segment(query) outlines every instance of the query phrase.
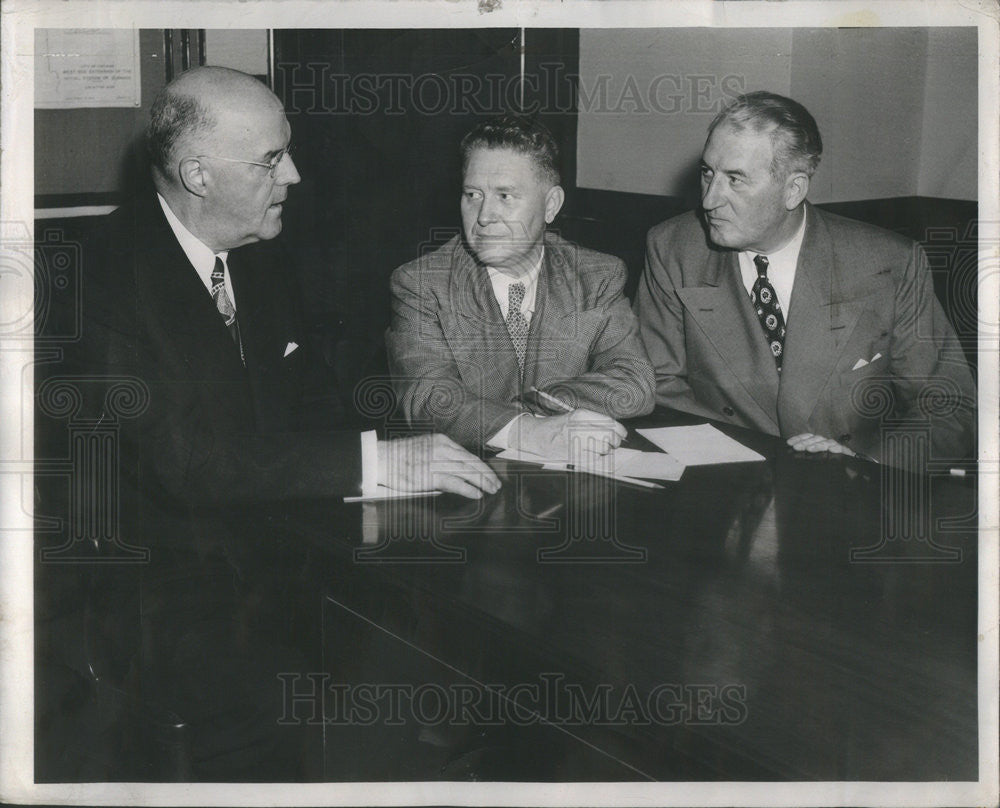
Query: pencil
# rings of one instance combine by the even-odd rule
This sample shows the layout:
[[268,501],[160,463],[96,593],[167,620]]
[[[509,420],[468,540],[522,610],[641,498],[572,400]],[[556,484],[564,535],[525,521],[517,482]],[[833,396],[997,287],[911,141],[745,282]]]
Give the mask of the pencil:
[[556,408],[564,412],[570,413],[574,412],[574,408],[565,402],[558,398],[541,390],[534,386],[531,386],[530,391],[535,393],[544,401]]

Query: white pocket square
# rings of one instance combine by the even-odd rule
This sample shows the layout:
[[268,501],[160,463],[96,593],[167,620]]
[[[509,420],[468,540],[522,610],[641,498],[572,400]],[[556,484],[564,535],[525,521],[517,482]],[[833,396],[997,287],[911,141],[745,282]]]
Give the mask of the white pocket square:
[[871,360],[866,360],[863,358],[859,358],[851,370],[856,370],[866,366],[876,361],[882,357],[882,354],[879,352],[874,355]]
[[283,356],[286,357],[296,350],[299,347],[297,343],[293,342],[289,342],[287,345]]

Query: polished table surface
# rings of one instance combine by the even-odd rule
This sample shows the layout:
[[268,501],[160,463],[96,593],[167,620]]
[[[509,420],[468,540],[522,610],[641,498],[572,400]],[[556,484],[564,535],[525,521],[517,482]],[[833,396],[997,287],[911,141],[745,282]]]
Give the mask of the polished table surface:
[[[492,459],[504,487],[478,503],[449,496],[357,504],[328,500],[247,509],[179,529],[196,549],[187,554],[153,548],[153,563],[88,570],[87,615],[106,609],[120,623],[132,586],[142,627],[131,647],[118,623],[103,632],[125,648],[104,655],[131,696],[193,723],[216,701],[236,724],[243,718],[238,689],[254,702],[273,701],[282,733],[303,730],[293,764],[314,755],[316,762],[289,775],[246,764],[263,779],[600,781],[605,780],[976,780],[978,769],[977,672],[977,479],[936,468],[921,476],[839,456],[797,456],[774,438],[729,428],[729,433],[766,456],[765,462],[694,467],[657,490]],[[39,779],[118,778],[119,752],[71,768],[71,739],[39,719]],[[79,581],[80,566],[40,565],[35,600]],[[40,660],[65,650],[55,627],[67,598],[51,597],[51,620],[36,629]],[[243,776],[211,763],[174,772],[181,779],[237,779]],[[68,704],[55,678],[38,673],[38,699]],[[163,779],[162,767],[148,758],[136,779]],[[222,567],[207,563],[218,545]]]
[[[977,534],[976,481],[953,477],[946,468],[921,477],[845,457],[796,455],[774,439],[731,428],[729,432],[767,457],[766,462],[694,467],[659,491],[493,459],[504,486],[499,494],[477,503],[446,497],[350,506],[331,524],[324,503],[284,515],[284,527],[331,553],[323,614],[324,658],[338,687],[326,692],[326,775],[333,779],[398,779],[629,780],[975,780],[977,776]],[[440,755],[413,753],[426,747],[440,749]]]

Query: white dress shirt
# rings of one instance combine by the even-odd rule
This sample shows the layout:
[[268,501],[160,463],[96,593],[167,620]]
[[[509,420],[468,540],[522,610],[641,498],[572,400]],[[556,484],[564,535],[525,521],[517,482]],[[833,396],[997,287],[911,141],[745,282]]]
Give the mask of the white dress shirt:
[[228,250],[215,253],[188,230],[175,215],[164,198],[158,193],[158,199],[167,221],[185,254],[211,295],[212,284],[211,274],[214,269],[216,256],[222,260],[224,267],[224,282],[227,294],[235,309],[237,304],[231,281],[227,262],[228,256]]
[[[768,259],[767,277],[773,287],[787,326],[790,310],[790,303],[798,258],[804,236],[806,213],[803,206],[803,217],[797,232],[789,242],[779,249],[764,256]],[[738,255],[743,284],[749,296],[758,276],[754,258],[758,253],[751,251],[741,251]]]
[[538,261],[523,277],[514,278],[500,270],[487,266],[487,271],[495,297],[499,305],[504,320],[508,318],[509,295],[509,287],[516,283],[522,283],[525,287],[525,292],[521,306],[521,311],[530,325],[535,308],[535,304],[538,280],[544,255],[544,248]]
[[[486,267],[494,294],[500,308],[504,320],[508,318],[509,298],[509,287],[517,282],[525,285],[525,293],[521,305],[521,311],[530,327],[535,307],[538,280],[544,258],[544,247],[536,264],[523,276],[516,278],[491,267]],[[488,446],[499,449],[511,449],[510,432],[515,422],[520,418],[531,414],[523,413],[516,416],[487,441]]]
[[[212,287],[211,274],[214,268],[216,256],[222,259],[224,267],[224,281],[226,290],[235,310],[237,302],[231,281],[227,262],[228,250],[215,253],[188,230],[175,215],[164,198],[157,192],[158,199],[166,219],[186,256],[210,294]],[[371,496],[377,494],[378,478],[377,432],[372,430],[361,433],[362,487],[362,496]]]

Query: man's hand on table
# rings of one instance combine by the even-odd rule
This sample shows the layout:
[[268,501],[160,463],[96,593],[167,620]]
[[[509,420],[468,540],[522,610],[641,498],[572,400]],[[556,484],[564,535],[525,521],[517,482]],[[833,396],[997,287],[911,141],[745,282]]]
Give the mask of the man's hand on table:
[[836,454],[844,454],[854,457],[858,456],[856,452],[832,439],[809,433],[804,433],[788,438],[787,444],[796,451],[813,453],[824,452]]
[[620,445],[627,433],[626,428],[612,418],[589,410],[581,409],[569,413],[544,417],[523,416],[514,425],[510,438],[512,447],[566,462],[585,462],[590,458],[605,455]]
[[490,467],[443,434],[433,434],[378,442],[378,483],[400,491],[423,491],[436,489],[453,493],[472,499],[480,499],[484,493],[491,494],[500,489],[500,481]]

